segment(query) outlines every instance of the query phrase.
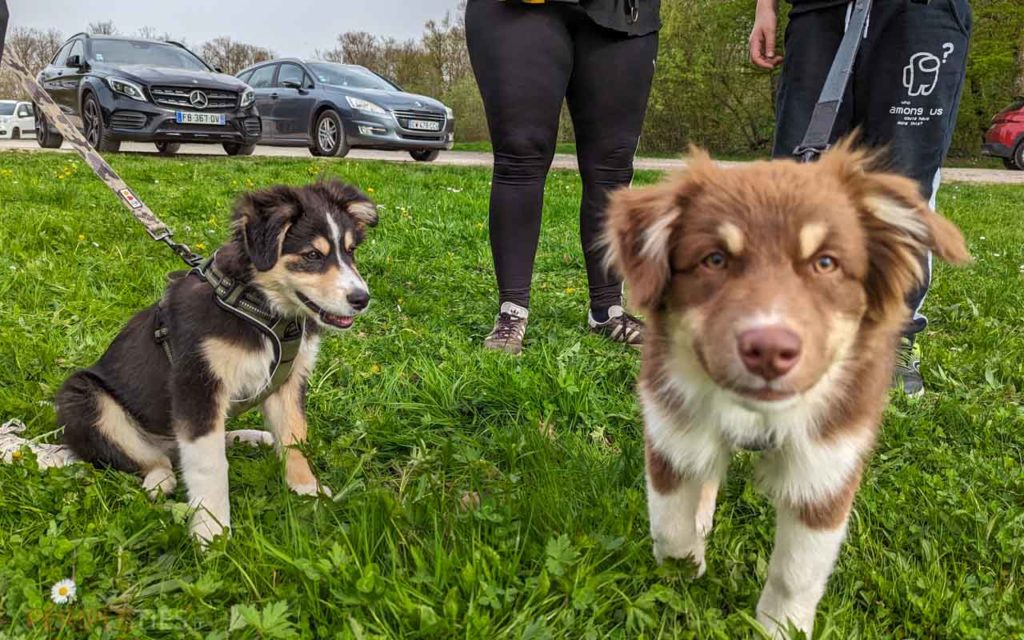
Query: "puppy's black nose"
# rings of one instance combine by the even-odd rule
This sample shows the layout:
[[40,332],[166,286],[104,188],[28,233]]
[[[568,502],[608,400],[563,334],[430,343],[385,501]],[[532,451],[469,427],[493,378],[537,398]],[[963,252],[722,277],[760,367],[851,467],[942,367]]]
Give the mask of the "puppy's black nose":
[[347,295],[347,301],[356,311],[360,311],[364,309],[368,306],[370,299],[370,295],[368,291],[361,289],[357,289]]

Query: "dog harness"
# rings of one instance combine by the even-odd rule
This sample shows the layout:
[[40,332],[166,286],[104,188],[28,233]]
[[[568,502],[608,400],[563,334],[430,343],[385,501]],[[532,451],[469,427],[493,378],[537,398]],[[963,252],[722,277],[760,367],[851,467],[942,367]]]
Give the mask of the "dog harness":
[[[270,367],[269,384],[260,394],[252,398],[233,402],[229,410],[229,416],[237,416],[260,404],[280,388],[290,377],[305,334],[305,320],[284,319],[271,310],[264,297],[257,289],[226,275],[215,265],[216,253],[201,265],[189,271],[181,271],[170,274],[169,279],[174,280],[195,275],[213,288],[218,306],[247,322],[269,339],[273,348],[274,358]],[[164,350],[169,362],[174,363],[174,356],[170,344],[170,332],[166,320],[166,311],[162,300],[158,305],[155,319],[154,340]]]

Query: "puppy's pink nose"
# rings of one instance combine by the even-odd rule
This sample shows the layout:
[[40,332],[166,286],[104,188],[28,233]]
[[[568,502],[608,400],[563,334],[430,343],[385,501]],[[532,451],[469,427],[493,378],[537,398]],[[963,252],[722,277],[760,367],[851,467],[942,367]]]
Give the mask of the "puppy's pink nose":
[[767,380],[773,380],[782,376],[791,371],[800,359],[802,344],[800,337],[788,329],[781,327],[764,327],[743,332],[738,338],[739,353],[746,368],[751,372]]

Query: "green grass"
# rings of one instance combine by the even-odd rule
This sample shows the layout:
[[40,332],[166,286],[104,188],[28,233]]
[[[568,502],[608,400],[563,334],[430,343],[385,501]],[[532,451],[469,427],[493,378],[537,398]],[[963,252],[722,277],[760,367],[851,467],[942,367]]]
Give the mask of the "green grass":
[[[1001,159],[980,155],[966,157],[949,157],[943,166],[950,168],[963,168],[1004,169]],[[475,142],[457,142],[452,150],[457,151],[491,153],[492,147],[490,141],[479,141]],[[657,152],[641,149],[638,153],[639,158],[671,159],[680,158],[687,154],[687,150],[682,149],[677,152]],[[715,159],[734,161],[748,161],[764,159],[765,154],[751,153],[717,154]],[[576,143],[567,142],[557,144],[556,153],[561,154],[576,155]]]
[[[772,508],[750,485],[751,457],[740,455],[723,490],[708,553],[708,576],[692,583],[678,569],[657,569],[651,557],[643,491],[641,426],[632,392],[639,357],[585,333],[586,285],[577,228],[578,178],[558,172],[549,181],[527,352],[518,360],[479,349],[496,309],[485,225],[489,176],[484,170],[347,162],[210,158],[181,160],[114,155],[113,165],[184,241],[212,248],[226,235],[230,202],[245,188],[281,182],[301,184],[327,173],[363,186],[383,205],[382,222],[360,250],[360,265],[375,294],[374,306],[350,334],[327,338],[309,393],[311,461],[336,495],[334,501],[302,499],[286,491],[278,459],[268,450],[230,450],[233,533],[204,554],[189,538],[179,494],[154,506],[132,476],[79,465],[40,473],[31,462],[0,466],[0,638],[378,638],[756,638],[751,618],[772,546]],[[848,539],[818,613],[818,638],[1024,638],[1024,419],[1020,391],[1024,386],[1024,232],[1021,188],[949,185],[940,194],[941,209],[963,227],[978,262],[964,271],[940,267],[927,309],[934,321],[923,343],[929,395],[917,402],[895,401],[857,500]],[[52,394],[71,371],[94,361],[133,312],[158,298],[167,272],[181,267],[166,249],[151,242],[84,166],[69,155],[3,153],[0,167],[0,418],[22,417],[33,434],[56,438]],[[48,601],[49,585],[67,576],[78,581],[79,602],[62,608]],[[249,414],[229,426],[256,426],[259,416]]]

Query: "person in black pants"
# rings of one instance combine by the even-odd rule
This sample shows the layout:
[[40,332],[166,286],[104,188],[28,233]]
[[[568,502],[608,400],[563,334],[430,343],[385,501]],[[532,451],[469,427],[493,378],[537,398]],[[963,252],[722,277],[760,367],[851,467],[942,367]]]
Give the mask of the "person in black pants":
[[606,270],[599,244],[608,192],[632,182],[633,159],[639,140],[653,77],[658,45],[660,0],[468,0],[466,12],[467,43],[474,72],[482,95],[494,151],[494,167],[490,209],[490,239],[498,284],[500,309],[494,328],[485,341],[485,347],[519,354],[526,329],[533,266],[538,243],[545,181],[555,150],[562,102],[567,99],[574,125],[583,191],[580,215],[581,238],[587,267],[591,305],[588,319],[591,330],[629,345],[641,344],[643,325],[622,309],[622,279]]
[[[968,0],[875,0],[833,135],[835,140],[859,127],[864,144],[886,148],[893,169],[917,181],[923,196],[935,207],[935,197],[940,181],[940,169],[952,140],[965,73],[973,17]],[[758,0],[756,20],[750,39],[750,55],[754,64],[768,69],[783,64],[777,96],[777,115],[774,157],[791,157],[802,139],[848,21],[853,3],[846,0],[791,0],[790,21],[785,34],[785,58],[775,54],[777,0]],[[913,315],[900,346],[893,385],[910,396],[925,392],[916,337],[928,324],[921,311],[931,277],[931,255],[921,256],[927,282],[907,300]]]

